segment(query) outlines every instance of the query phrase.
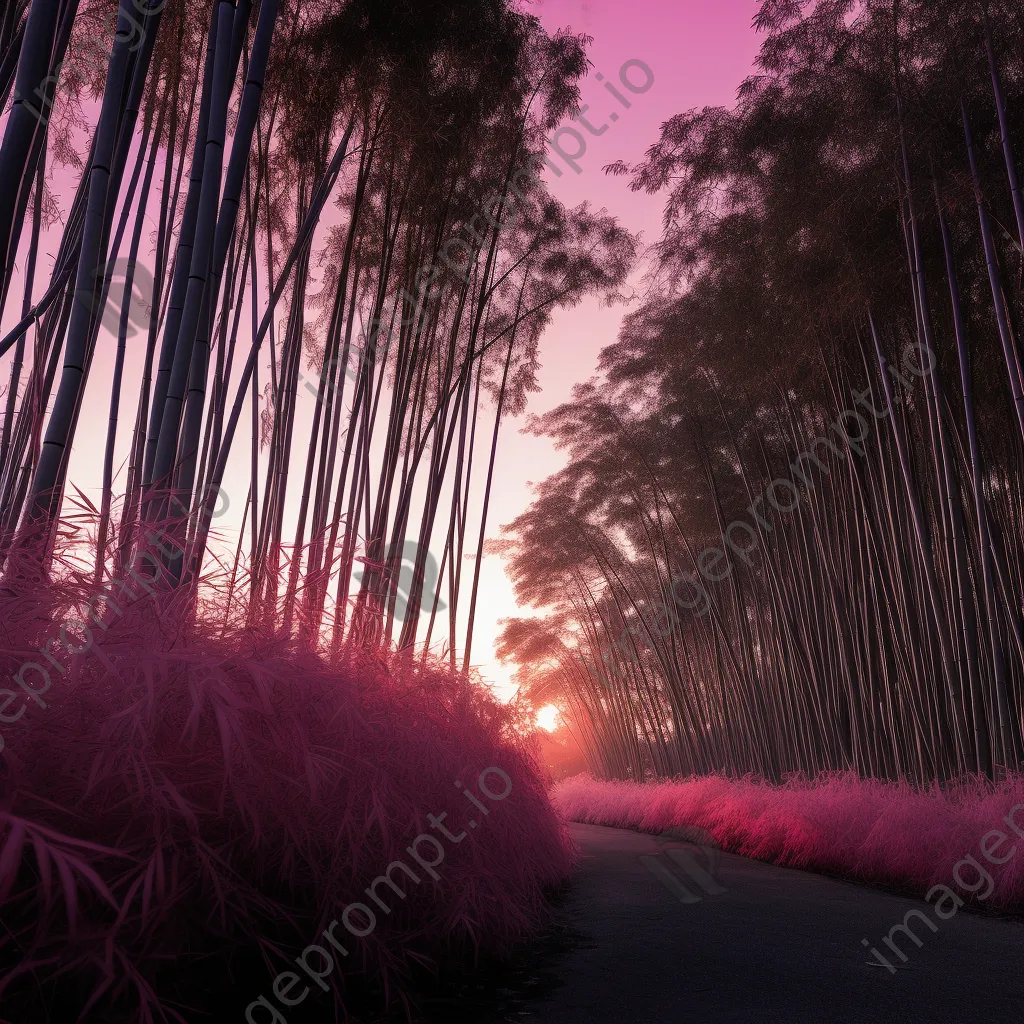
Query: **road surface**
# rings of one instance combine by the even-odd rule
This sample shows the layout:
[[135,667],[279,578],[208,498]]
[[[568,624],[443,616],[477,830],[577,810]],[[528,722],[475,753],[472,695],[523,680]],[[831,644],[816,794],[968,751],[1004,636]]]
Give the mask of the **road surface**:
[[[708,894],[693,877],[671,868],[692,900],[684,904],[639,858],[655,856],[662,867],[670,866],[669,849],[689,850],[698,862],[707,863],[691,845],[627,831],[588,825],[571,826],[585,857],[559,912],[575,938],[545,972],[555,979],[505,1020],[547,1024],[680,1024],[691,1021],[727,1024],[998,1024],[1024,1020],[1024,922],[960,912],[948,920],[937,920],[931,905],[802,871],[777,867],[720,852],[713,876],[725,891]],[[924,911],[938,928],[934,933],[918,917],[909,920],[922,945],[899,933],[893,938],[908,957],[905,965],[881,940],[914,909]],[[865,938],[900,969],[894,975],[878,963],[861,941]]]

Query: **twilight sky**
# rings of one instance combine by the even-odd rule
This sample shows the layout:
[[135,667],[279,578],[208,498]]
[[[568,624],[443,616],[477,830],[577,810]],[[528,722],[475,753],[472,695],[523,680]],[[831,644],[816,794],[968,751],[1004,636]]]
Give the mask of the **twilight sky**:
[[[599,137],[588,136],[578,175],[567,167],[559,178],[546,168],[545,176],[553,193],[570,207],[587,199],[594,207],[606,207],[628,230],[642,232],[642,241],[649,244],[659,237],[664,198],[629,191],[627,177],[608,177],[600,169],[617,158],[634,165],[658,138],[660,125],[671,116],[692,107],[732,105],[738,84],[749,74],[759,47],[751,22],[757,5],[751,0],[587,0],[538,0],[532,7],[550,32],[564,27],[593,36],[590,54],[593,67],[582,86],[582,102],[590,107],[585,116],[595,128],[610,125]],[[573,385],[594,374],[600,349],[615,341],[625,307],[601,308],[596,299],[557,313],[541,344],[540,394],[532,395],[528,413],[541,413],[569,399]],[[530,481],[540,481],[564,465],[564,454],[555,451],[549,441],[520,433],[525,417],[502,425],[488,535],[497,537],[501,524],[509,522],[530,504]],[[481,574],[481,605],[474,637],[473,660],[501,694],[511,694],[510,669],[491,656],[501,617],[525,613],[518,609],[500,557],[486,557]],[[642,96],[625,93],[632,106],[624,110],[596,77],[599,72],[618,86],[618,69],[631,58],[645,62],[654,74],[654,84]],[[635,69],[629,73],[634,84],[642,85],[642,73]],[[607,114],[619,112],[618,121],[610,124]],[[571,138],[562,144],[571,153]]]

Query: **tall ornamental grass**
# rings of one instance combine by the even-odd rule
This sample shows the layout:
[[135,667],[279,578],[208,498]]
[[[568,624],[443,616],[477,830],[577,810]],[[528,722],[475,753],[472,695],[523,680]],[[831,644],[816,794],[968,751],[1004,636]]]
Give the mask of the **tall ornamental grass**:
[[[4,709],[18,720],[4,726],[0,770],[0,1019],[141,1021],[202,1019],[210,992],[237,992],[238,1016],[348,903],[369,901],[363,890],[397,858],[420,833],[435,835],[427,815],[441,816],[454,834],[476,813],[454,782],[474,787],[482,770],[497,766],[512,779],[512,791],[458,844],[447,843],[437,879],[409,885],[364,939],[344,934],[350,954],[331,978],[322,1013],[340,1012],[352,980],[392,1001],[401,997],[414,964],[435,964],[470,950],[499,952],[527,935],[542,917],[545,887],[565,878],[574,856],[566,832],[550,808],[532,749],[516,730],[516,714],[462,674],[372,649],[347,650],[331,664],[282,637],[241,630],[226,633],[197,619],[178,627],[169,613],[141,600],[108,619],[91,647],[70,658],[54,645],[51,689]],[[9,681],[25,662],[69,617],[67,598],[0,599],[0,667]]]
[[[794,776],[779,786],[750,776],[736,781],[719,775],[656,783],[598,781],[586,774],[559,783],[551,790],[554,807],[567,820],[658,833],[675,826],[695,825],[710,833],[723,850],[783,866],[818,871],[857,881],[900,888],[922,896],[935,885],[950,886],[958,863],[968,856],[978,860],[994,879],[986,905],[1007,910],[1024,908],[1024,851],[1024,798],[1024,778],[1014,775],[996,784],[983,779],[971,779],[925,792],[905,782],[862,779],[851,773],[833,773],[814,778]],[[993,864],[979,852],[983,838],[995,830],[1008,837],[997,848],[991,838],[985,846],[1006,863]],[[959,870],[970,886],[978,876],[965,867]],[[978,901],[962,891],[965,902]]]

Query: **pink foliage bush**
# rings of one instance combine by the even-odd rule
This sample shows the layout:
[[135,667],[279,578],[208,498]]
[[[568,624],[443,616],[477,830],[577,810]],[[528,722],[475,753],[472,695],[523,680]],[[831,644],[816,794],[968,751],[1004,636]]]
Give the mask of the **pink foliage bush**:
[[[455,833],[474,813],[454,780],[474,787],[480,771],[495,765],[512,777],[513,790],[460,845],[448,843],[437,883],[424,876],[362,940],[344,933],[351,953],[332,977],[336,1008],[356,975],[390,1001],[400,996],[411,967],[467,948],[500,951],[531,932],[545,907],[543,888],[566,878],[575,854],[564,827],[551,810],[532,749],[515,729],[514,713],[491,699],[480,687],[437,666],[368,652],[350,653],[334,667],[281,639],[239,630],[223,638],[210,625],[184,630],[142,608],[114,619],[89,648],[74,656],[53,646],[52,686],[13,723],[0,725],[5,745],[0,762],[0,1019],[23,1021],[34,1000],[54,1001],[53,985],[75,1013],[50,1018],[142,1021],[195,1019],[189,1001],[210,958],[218,965],[217,989],[231,965],[253,954],[260,971],[238,994],[233,1019],[349,903],[367,899],[363,889],[403,852],[418,834],[432,832],[426,815],[448,813],[446,825]],[[37,651],[56,635],[68,607],[51,594],[45,599],[3,599],[0,662],[7,688],[25,660],[48,663]],[[67,642],[81,647],[80,630]]]
[[[1018,836],[1004,820],[1015,806],[1022,805],[1013,818],[1024,831],[1024,778],[1014,776],[998,784],[973,779],[932,792],[921,792],[904,783],[865,780],[851,774],[835,774],[812,780],[797,777],[780,786],[748,778],[738,781],[716,776],[661,783],[606,782],[583,775],[555,784],[551,796],[556,810],[567,820],[659,833],[675,825],[696,825],[710,833],[723,850],[785,866],[814,870],[855,880],[907,889],[923,896],[932,885],[950,885],[956,863],[968,855],[980,859],[979,845],[984,835],[998,829],[1009,837],[997,851],[1004,858]],[[983,862],[995,879],[995,888],[985,904],[1006,909],[1024,907],[1024,844],[1022,840],[1017,851],[1003,866]],[[970,883],[977,877],[965,868]]]

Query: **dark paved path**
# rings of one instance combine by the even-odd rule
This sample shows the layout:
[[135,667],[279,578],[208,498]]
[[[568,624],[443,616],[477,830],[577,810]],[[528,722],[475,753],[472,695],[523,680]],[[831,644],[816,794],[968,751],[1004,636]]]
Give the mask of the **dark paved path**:
[[[1024,1021],[1024,923],[960,912],[947,921],[937,920],[929,905],[801,871],[780,868],[722,853],[714,875],[726,891],[684,905],[637,858],[655,855],[668,866],[668,849],[694,850],[686,844],[604,827],[574,824],[572,832],[586,855],[565,905],[565,915],[580,939],[551,969],[563,984],[531,1002],[513,1019],[548,1024],[684,1024],[689,1021],[734,1024],[998,1024]],[[882,966],[870,966],[871,954],[860,943],[865,937],[894,963],[900,962],[881,941],[913,909],[922,909],[939,928],[934,934],[919,918],[910,922],[923,944],[919,949],[906,935],[895,938],[909,959],[894,976]]]

